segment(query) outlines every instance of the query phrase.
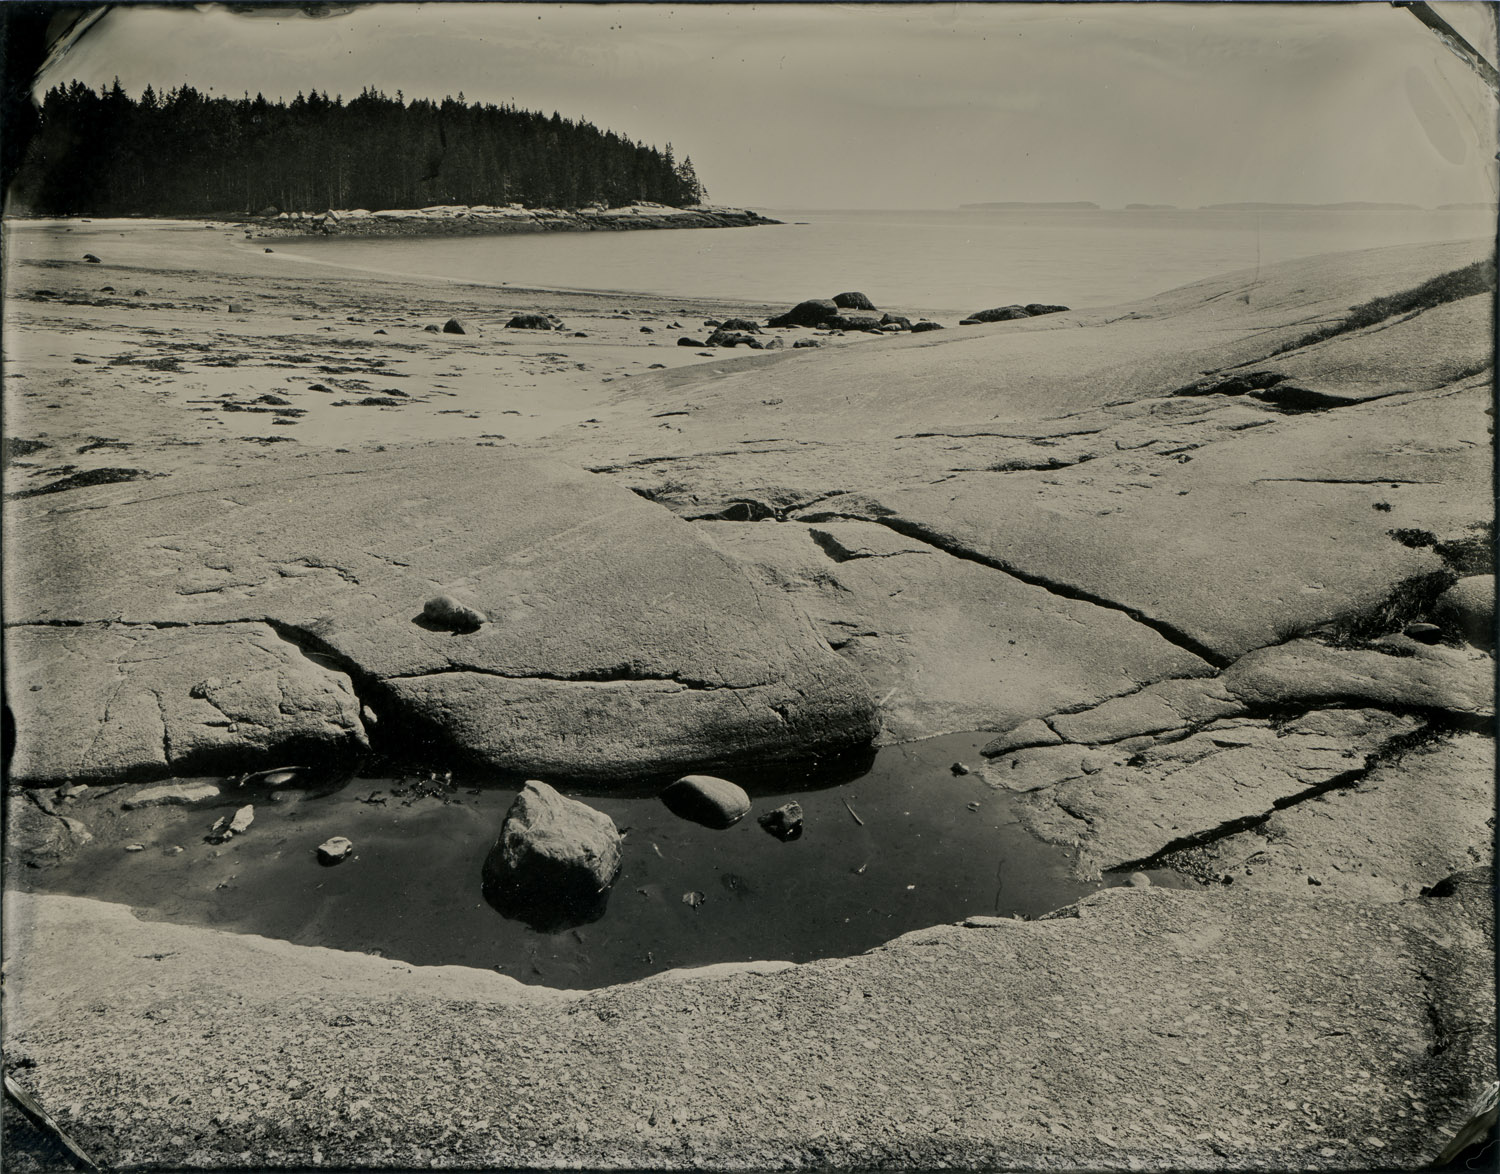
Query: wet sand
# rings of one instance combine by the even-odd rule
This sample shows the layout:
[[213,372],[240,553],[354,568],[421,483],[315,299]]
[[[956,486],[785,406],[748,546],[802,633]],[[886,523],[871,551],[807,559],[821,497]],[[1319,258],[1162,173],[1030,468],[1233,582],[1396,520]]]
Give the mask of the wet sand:
[[[571,427],[588,430],[595,409],[612,397],[621,382],[650,371],[745,358],[751,351],[678,346],[678,337],[706,338],[713,330],[704,320],[742,316],[762,319],[785,308],[722,299],[688,300],[610,292],[526,290],[367,273],[304,262],[280,252],[281,243],[248,242],[237,226],[185,221],[92,221],[10,222],[6,228],[6,435],[48,445],[11,464],[7,492],[31,490],[65,475],[128,467],[154,476],[202,465],[238,464],[309,449],[471,439],[480,444],[526,442]],[[515,313],[554,314],[564,325],[552,331],[505,328]],[[822,336],[826,345],[869,344],[871,336]],[[465,334],[432,333],[454,317],[464,325]],[[786,345],[812,331],[784,330]]]

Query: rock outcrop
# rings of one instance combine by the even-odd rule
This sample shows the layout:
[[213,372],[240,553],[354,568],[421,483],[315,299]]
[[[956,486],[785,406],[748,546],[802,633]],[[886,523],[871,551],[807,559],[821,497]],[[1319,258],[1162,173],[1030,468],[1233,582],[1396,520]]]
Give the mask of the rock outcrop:
[[1069,307],[1061,305],[1033,303],[1024,305],[1010,305],[978,311],[963,319],[960,324],[965,325],[1016,320],[1069,311]]
[[751,334],[727,330],[722,328],[716,330],[707,338],[705,346],[731,348],[743,345],[758,350],[763,349],[764,345],[761,340]]
[[[55,496],[9,504],[12,543],[5,569],[11,686],[18,726],[15,778],[154,777],[185,771],[267,766],[364,747],[359,701],[372,703],[393,746],[461,756],[495,769],[546,777],[626,778],[756,757],[791,757],[869,741],[876,731],[874,704],[858,674],[823,646],[791,607],[670,513],[620,488],[557,464],[487,448],[434,446],[398,454],[310,456],[289,467],[174,480],[161,490],[122,485],[77,490],[64,509]],[[470,599],[492,621],[466,635],[411,621],[437,584]]]
[[784,314],[771,318],[767,324],[773,327],[822,327],[839,315],[839,308],[832,299],[811,299],[799,303]]
[[[718,967],[584,993],[528,988],[494,971],[395,964],[390,960],[136,918],[128,908],[65,896],[6,894],[6,956],[26,962],[7,973],[7,1057],[31,1060],[13,1073],[103,1166],[230,1167],[269,1144],[285,1165],[426,1166],[436,1159],[466,1168],[587,1167],[602,1159],[633,1168],[935,1169],[941,1164],[991,1169],[1151,1167],[1208,1171],[1256,1165],[1315,1171],[1428,1167],[1470,1116],[1475,1097],[1494,1077],[1493,903],[1482,885],[1449,885],[1444,895],[1373,904],[1233,886],[1193,892],[1127,887],[1106,890],[1043,921],[984,918],[918,931],[856,958]],[[338,1047],[295,1046],[307,1038],[349,1041]],[[232,1087],[244,1092],[219,1100],[197,1092]],[[490,1076],[455,1080],[455,1067]],[[96,1012],[107,981],[109,1015]],[[190,1070],[162,1062],[192,1056]]]
[[1439,597],[1434,603],[1433,616],[1453,632],[1477,647],[1493,651],[1495,644],[1495,622],[1496,580],[1493,574],[1468,576],[1461,579]]
[[1024,319],[1032,316],[1024,306],[1016,305],[1010,305],[976,312],[961,320],[960,325],[988,323]]
[[562,322],[553,316],[536,313],[520,313],[512,316],[506,323],[507,329],[521,329],[550,331],[562,328]]
[[[1081,872],[1166,866],[1209,881],[1258,875],[1259,865],[1237,870],[1254,858],[1281,858],[1281,828],[1321,829],[1322,839],[1300,834],[1301,884],[1338,887],[1353,874],[1388,878],[1380,886],[1360,885],[1359,895],[1412,896],[1449,872],[1489,860],[1493,743],[1463,730],[1488,726],[1493,716],[1493,660],[1473,650],[1429,646],[1397,636],[1369,648],[1346,648],[1300,639],[1248,653],[1214,678],[1165,680],[1089,708],[1017,725],[984,747],[984,778],[995,786],[1025,793],[1023,821],[1046,839],[1078,845]],[[1407,878],[1392,891],[1390,877]]]
[[9,701],[17,723],[12,778],[29,783],[71,779],[123,781],[217,772],[230,773],[290,760],[352,759],[369,746],[349,676],[316,663],[263,622],[237,622],[199,627],[96,623],[79,626],[19,626],[6,631]]

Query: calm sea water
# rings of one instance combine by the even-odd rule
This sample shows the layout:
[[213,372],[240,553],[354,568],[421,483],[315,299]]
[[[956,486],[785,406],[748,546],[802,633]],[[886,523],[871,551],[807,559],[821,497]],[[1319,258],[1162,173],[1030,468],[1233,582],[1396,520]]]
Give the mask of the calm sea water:
[[779,303],[859,289],[883,307],[955,314],[1013,302],[1048,301],[1078,308],[1105,306],[1152,294],[1216,274],[1321,253],[1389,245],[1494,236],[1494,213],[1482,211],[1116,211],[1006,210],[877,212],[762,210],[786,224],[744,229],[363,240],[309,239],[277,249],[309,261],[368,270],[520,287],[609,290]]

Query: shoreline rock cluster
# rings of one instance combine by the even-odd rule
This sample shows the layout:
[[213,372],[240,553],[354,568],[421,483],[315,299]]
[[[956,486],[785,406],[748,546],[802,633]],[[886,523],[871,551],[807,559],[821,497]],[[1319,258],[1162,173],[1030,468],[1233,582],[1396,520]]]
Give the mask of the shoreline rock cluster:
[[495,235],[571,231],[620,231],[657,229],[730,228],[781,224],[749,210],[704,206],[680,208],[645,202],[617,208],[589,207],[577,210],[525,207],[521,205],[489,206],[442,205],[419,209],[376,210],[332,210],[322,213],[280,213],[235,219],[244,226],[246,235],[259,237],[316,235],[350,237],[446,235]]
[[[773,329],[810,328],[822,334],[866,333],[876,335],[917,334],[945,329],[941,323],[924,318],[914,322],[906,316],[887,311],[883,312],[862,292],[848,291],[827,299],[806,299],[783,313],[769,317],[765,327]],[[762,339],[760,324],[747,319],[736,318],[725,321],[708,320],[703,324],[714,329],[705,340],[685,335],[677,340],[678,346],[732,349],[741,345],[756,350],[778,350],[786,344],[780,336]],[[960,326],[1024,319],[1069,311],[1067,306],[1033,303],[978,311],[961,320]],[[821,343],[817,337],[796,340],[794,349],[818,347]]]

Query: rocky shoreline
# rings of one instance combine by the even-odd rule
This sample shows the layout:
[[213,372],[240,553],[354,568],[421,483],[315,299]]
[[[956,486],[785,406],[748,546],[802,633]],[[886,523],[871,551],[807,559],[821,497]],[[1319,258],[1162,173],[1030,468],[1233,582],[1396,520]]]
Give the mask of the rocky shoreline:
[[555,209],[508,206],[442,206],[405,210],[332,210],[322,213],[281,213],[232,219],[230,223],[242,224],[247,234],[262,238],[316,235],[348,237],[441,236],[526,234],[530,233],[653,230],[754,227],[782,223],[747,210],[706,206],[679,209],[664,205],[645,203],[616,208]]
[[[7,801],[6,1069],[95,1158],[116,1167],[427,1166],[466,1168],[1415,1168],[1435,1161],[1495,1079],[1492,899],[1494,802],[1493,265],[1488,241],[1343,253],[1226,275],[1103,312],[1006,305],[930,333],[841,296],[772,306],[492,289],[289,271],[235,228],[126,229],[114,224],[50,229],[7,257],[6,688],[19,727]],[[1032,837],[1069,848],[1079,878],[1166,870],[1182,888],[1123,883],[1036,921],[984,915],[907,934],[859,957],[723,965],[584,992],[531,986],[480,968],[432,967],[136,917],[126,906],[48,891],[47,876],[155,780],[357,760],[407,746],[427,759],[585,793],[721,760],[768,761],[982,730],[991,737],[963,769],[1012,800]],[[203,807],[243,834],[176,854],[147,837],[124,848],[194,868],[208,852],[314,851],[270,805],[251,826],[231,787]],[[38,1141],[20,1145],[18,1170],[48,1168]],[[708,327],[749,342],[677,346]],[[527,313],[565,329],[511,329]]]

